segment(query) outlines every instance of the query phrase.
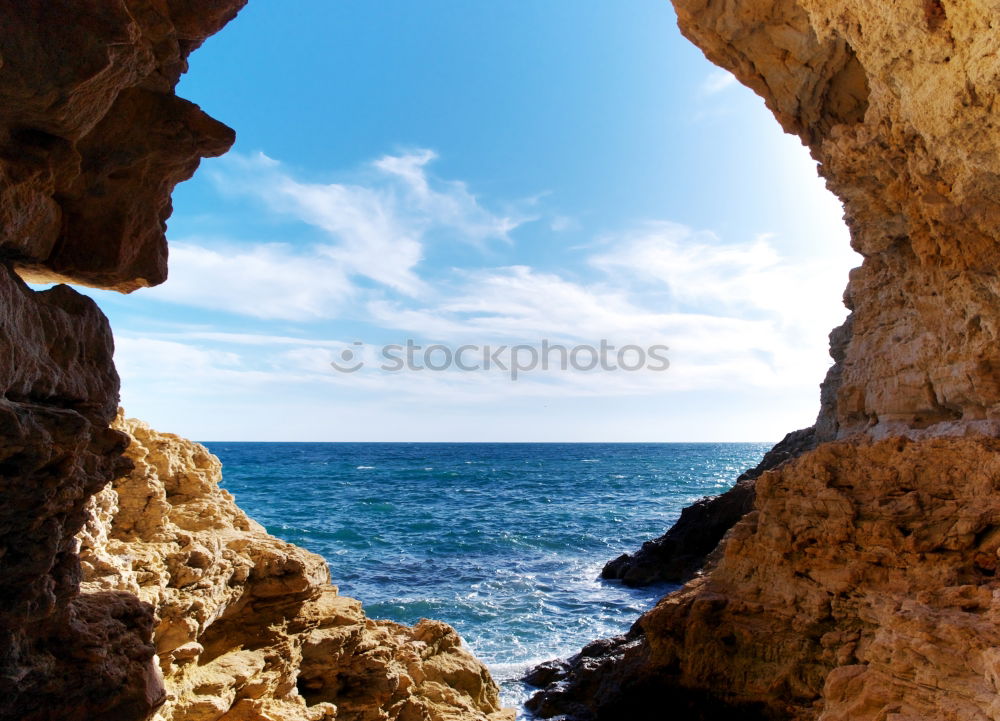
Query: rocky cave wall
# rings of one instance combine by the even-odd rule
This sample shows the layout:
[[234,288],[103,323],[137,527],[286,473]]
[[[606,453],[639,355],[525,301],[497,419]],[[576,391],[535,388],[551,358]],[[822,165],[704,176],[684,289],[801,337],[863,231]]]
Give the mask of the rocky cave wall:
[[844,299],[852,314],[830,337],[834,363],[822,387],[815,448],[759,476],[754,509],[732,528],[702,574],[640,619],[627,636],[595,643],[566,665],[551,666],[539,677],[550,684],[532,702],[545,717],[561,713],[573,719],[660,718],[665,703],[678,718],[822,719],[826,721],[1000,719],[1000,584],[996,577],[1000,532],[1000,274],[1000,132],[997,127],[1000,80],[1000,2],[947,0],[674,0],[682,32],[712,59],[762,96],[784,129],[806,143],[830,189],[843,201],[853,246],[865,260],[851,275]]
[[0,717],[7,719],[144,719],[163,698],[165,689],[152,661],[153,609],[133,596],[115,592],[79,594],[80,569],[74,536],[85,523],[87,499],[129,468],[122,454],[128,438],[109,427],[118,405],[118,378],[112,362],[113,342],[107,322],[93,302],[64,285],[42,292],[31,291],[22,280],[64,280],[126,291],[162,281],[166,275],[165,219],[173,186],[193,173],[201,157],[223,153],[233,141],[233,132],[172,93],[189,52],[236,14],[243,0],[205,2],[22,0],[0,3],[0,355],[0,495]]
[[[865,257],[844,295],[852,316],[830,338],[835,364],[822,388],[817,448],[759,477],[755,507],[729,534],[708,571],[641,619],[628,637],[596,645],[536,703],[543,713],[607,719],[661,717],[664,705],[689,718],[757,717],[836,720],[1000,718],[996,567],[1000,535],[998,416],[1000,412],[1000,282],[997,275],[1000,174],[996,120],[1000,1],[906,0],[674,0],[684,34],[763,97],[784,128],[807,143],[831,189],[843,200],[854,247]],[[64,286],[36,293],[22,279],[72,282],[127,291],[163,281],[166,271],[165,225],[172,186],[192,174],[200,158],[225,152],[233,133],[172,92],[190,52],[235,15],[244,0],[20,0],[0,5],[0,353],[0,493],[0,719],[137,719],[192,707],[163,685],[192,690],[208,699],[204,718],[260,713],[278,687],[330,715],[320,663],[296,633],[231,658],[232,680],[197,692],[198,668],[242,650],[189,627],[180,646],[164,641],[164,599],[198,573],[201,550],[170,539],[184,559],[165,571],[151,563],[145,585],[125,569],[91,562],[83,593],[77,543],[92,495],[129,472],[125,433],[111,429],[119,392],[108,325],[93,302]],[[331,613],[415,653],[424,631],[374,630],[342,600]],[[243,605],[211,583],[206,587],[218,613],[261,620],[260,603]],[[83,534],[93,562],[116,537],[115,513]],[[302,694],[287,687],[295,670],[267,664],[277,647],[303,656]],[[325,633],[339,622],[288,611],[290,624]],[[320,577],[308,581],[302,607],[336,597]],[[430,644],[447,656],[453,645],[444,631]],[[419,663],[395,682],[419,685]],[[491,712],[489,691],[474,714]],[[240,659],[259,676],[240,675]]]
[[[497,707],[496,688],[484,667],[460,648],[456,633],[443,624],[427,622],[412,629],[367,621],[355,601],[338,597],[320,558],[265,535],[217,488],[218,464],[204,449],[133,423],[113,428],[120,384],[112,362],[113,340],[106,319],[91,300],[63,284],[38,293],[24,282],[67,282],[127,292],[166,280],[166,226],[172,188],[195,171],[201,158],[223,154],[234,141],[234,132],[173,93],[190,53],[237,14],[246,0],[13,0],[0,3],[0,499],[0,719],[7,721],[139,721],[157,713],[162,720],[299,721],[304,719],[478,721],[511,716]],[[88,560],[81,569],[80,544]]]

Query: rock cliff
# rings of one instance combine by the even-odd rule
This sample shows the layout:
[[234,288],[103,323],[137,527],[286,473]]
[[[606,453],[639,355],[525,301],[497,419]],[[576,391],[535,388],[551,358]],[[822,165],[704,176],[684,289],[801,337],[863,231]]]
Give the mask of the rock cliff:
[[464,649],[456,632],[442,622],[422,621],[413,628],[366,618],[358,601],[337,595],[323,558],[270,536],[237,507],[231,495],[219,487],[222,466],[204,447],[170,434],[158,433],[139,421],[119,419],[115,426],[131,439],[126,455],[133,464],[132,472],[105,487],[89,503],[91,518],[79,536],[84,593],[119,593],[137,597],[155,609],[153,642],[166,688],[166,701],[155,716],[162,721],[242,720],[305,721],[381,721],[391,719],[434,721],[496,721],[513,718],[513,712],[500,711],[496,687],[485,668]]
[[133,596],[116,592],[79,593],[80,570],[73,537],[84,524],[87,499],[129,468],[122,454],[128,438],[110,428],[118,402],[118,378],[112,363],[113,340],[105,318],[91,301],[63,285],[41,293],[30,290],[22,280],[64,280],[125,290],[163,281],[166,270],[164,227],[172,187],[194,171],[201,157],[221,153],[231,145],[233,132],[172,93],[189,52],[236,13],[243,0],[136,0],[122,1],[20,0],[0,5],[0,253],[0,543],[0,719],[143,719],[163,698],[164,690],[153,664],[152,609]]
[[[114,343],[106,320],[93,302],[63,284],[37,293],[24,281],[63,281],[126,292],[165,281],[167,262],[165,231],[173,186],[192,175],[201,159],[229,149],[234,133],[173,92],[190,53],[237,14],[246,0],[19,0],[0,3],[0,495],[0,718],[4,721],[140,721],[158,712],[163,719],[332,719],[365,719],[482,719],[497,711],[495,689],[484,669],[467,655],[451,628],[428,620],[412,629],[365,620],[357,602],[337,596],[320,558],[267,537],[214,486],[217,465],[204,450],[133,424],[125,427],[141,441],[123,456],[130,435],[111,428],[118,404],[119,380],[112,361]],[[87,580],[83,585],[77,535],[83,533]]]
[[822,719],[826,720],[999,719],[997,645],[1000,588],[996,580],[1000,510],[998,451],[1000,283],[998,279],[1000,208],[1000,132],[997,127],[997,94],[1000,87],[1000,3],[939,0],[887,3],[868,0],[675,0],[681,30],[710,57],[762,96],[786,131],[797,134],[810,149],[830,189],[842,199],[854,247],[865,259],[851,275],[845,298],[852,315],[831,336],[832,367],[821,389],[816,449],[759,476],[754,509],[729,531],[708,572],[664,599],[623,637],[593,644],[567,665],[551,667],[533,704],[544,717],[563,713],[574,719],[662,718],[664,703],[680,718]]

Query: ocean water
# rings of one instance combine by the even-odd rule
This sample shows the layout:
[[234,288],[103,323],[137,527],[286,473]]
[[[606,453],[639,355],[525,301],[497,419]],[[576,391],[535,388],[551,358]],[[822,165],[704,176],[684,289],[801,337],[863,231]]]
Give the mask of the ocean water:
[[505,704],[520,707],[531,691],[517,679],[536,662],[573,654],[590,640],[622,633],[670,587],[632,589],[598,579],[603,563],[663,533],[691,501],[725,491],[742,471],[757,464],[771,443],[675,444],[211,443],[207,445],[224,462],[224,486],[234,494],[242,508],[273,534],[324,556],[341,593],[362,600],[369,617],[411,624],[426,616],[452,624],[500,683]]

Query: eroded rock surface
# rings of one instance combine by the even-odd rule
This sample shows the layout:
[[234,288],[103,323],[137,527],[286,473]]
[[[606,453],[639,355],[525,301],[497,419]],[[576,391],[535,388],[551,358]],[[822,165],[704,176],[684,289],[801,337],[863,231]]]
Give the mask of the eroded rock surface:
[[[34,292],[23,281],[64,281],[124,291],[161,283],[166,277],[166,225],[173,186],[192,175],[201,158],[225,153],[235,138],[232,131],[173,93],[190,53],[234,16],[246,0],[18,0],[0,3],[0,591],[0,720],[12,721],[141,721],[158,712],[161,719],[274,721],[308,719],[467,721],[501,717],[492,680],[445,624],[425,620],[413,629],[366,620],[357,602],[337,596],[322,559],[267,536],[217,488],[218,464],[204,449],[132,424],[126,428],[141,440],[123,457],[129,436],[110,427],[118,404],[119,381],[112,362],[113,344],[107,321],[92,301],[65,286]],[[86,579],[82,586],[78,544],[83,541]],[[96,514],[78,540],[90,509]]]
[[15,0],[0,6],[0,423],[0,719],[80,721],[146,718],[163,701],[164,689],[153,660],[153,609],[132,595],[115,592],[79,593],[80,572],[74,537],[84,523],[88,498],[129,467],[122,454],[127,438],[109,427],[118,403],[118,378],[112,362],[113,340],[106,321],[93,302],[65,286],[35,293],[21,280],[63,280],[127,291],[162,281],[166,273],[165,225],[172,187],[192,173],[201,157],[222,153],[232,143],[233,132],[172,93],[190,51],[234,15],[244,0],[91,0]]
[[457,633],[441,621],[421,621],[414,628],[366,618],[358,601],[338,595],[323,558],[270,536],[237,507],[231,495],[219,487],[222,466],[203,446],[169,434],[158,433],[139,421],[121,421],[115,426],[132,438],[127,453],[135,469],[97,494],[91,504],[92,518],[80,535],[84,593],[118,593],[137,597],[155,609],[154,642],[168,697],[155,718],[165,721],[313,721],[337,719],[341,721],[499,721],[513,718],[513,711],[500,710],[497,688],[486,669],[462,645]]
[[87,499],[128,466],[121,453],[128,439],[108,427],[117,404],[118,378],[113,368],[111,335],[106,320],[91,300],[64,286],[39,293],[31,290],[7,266],[0,264],[0,418],[0,705],[0,718],[22,721],[60,718],[68,720],[143,718],[162,699],[163,689],[152,665],[152,609],[134,597],[118,593],[78,594],[80,570],[73,537],[85,521]]
[[234,141],[234,132],[173,93],[190,53],[234,16],[247,0],[18,0],[0,3],[0,203],[0,257],[27,278],[39,281],[68,281],[125,291],[162,282],[167,274],[165,230],[173,187],[193,174],[201,158],[225,153]]
[[1000,718],[997,558],[1000,510],[1000,380],[1000,247],[1000,136],[996,118],[1000,71],[1000,3],[939,0],[887,3],[870,0],[674,0],[683,34],[763,97],[784,128],[806,142],[829,186],[843,200],[854,247],[865,260],[851,275],[845,298],[852,315],[830,335],[833,365],[821,390],[816,449],[759,476],[754,509],[730,530],[709,572],[662,600],[626,636],[592,645],[569,663],[548,668],[547,686],[531,703],[546,717],[564,714],[570,719],[753,718],[837,721],[951,721]]

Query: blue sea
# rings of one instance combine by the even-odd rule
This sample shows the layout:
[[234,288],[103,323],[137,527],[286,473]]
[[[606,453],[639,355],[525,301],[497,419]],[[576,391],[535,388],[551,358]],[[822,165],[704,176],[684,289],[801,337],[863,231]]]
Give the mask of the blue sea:
[[324,556],[341,593],[362,600],[369,617],[412,624],[424,617],[443,620],[455,627],[500,683],[506,705],[520,706],[531,692],[517,679],[536,662],[573,654],[591,640],[622,633],[670,587],[632,589],[598,579],[603,563],[663,533],[691,501],[725,491],[742,471],[757,464],[771,443],[633,444],[349,443],[211,443],[205,444],[224,462],[224,486],[235,495],[240,506],[273,534]]

